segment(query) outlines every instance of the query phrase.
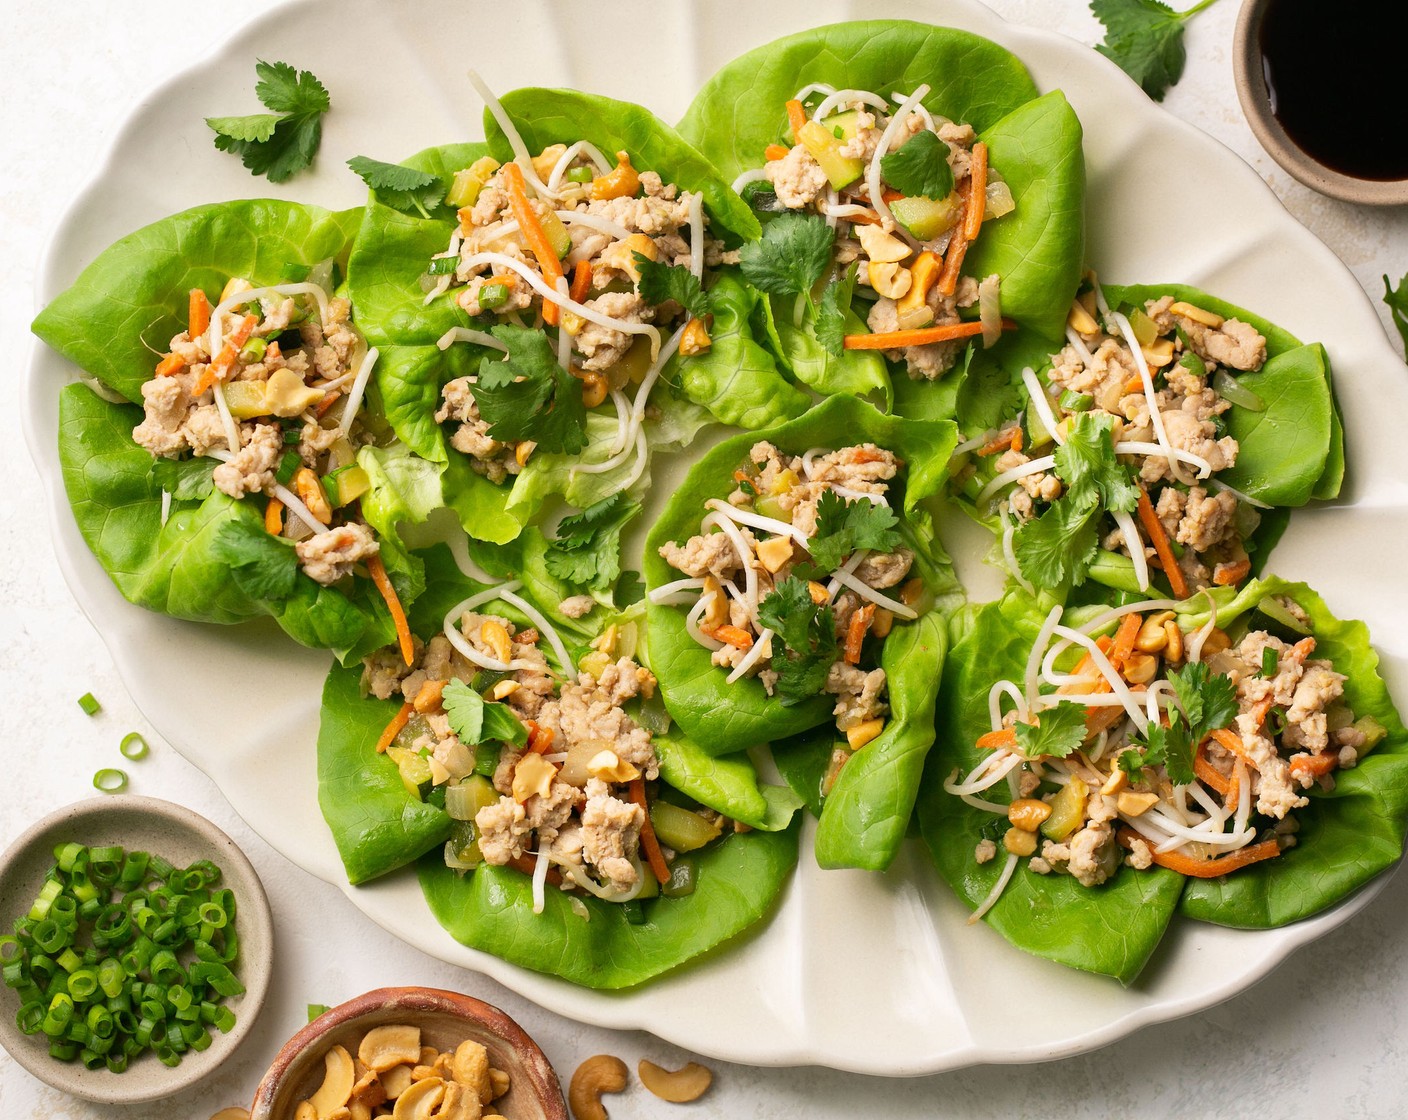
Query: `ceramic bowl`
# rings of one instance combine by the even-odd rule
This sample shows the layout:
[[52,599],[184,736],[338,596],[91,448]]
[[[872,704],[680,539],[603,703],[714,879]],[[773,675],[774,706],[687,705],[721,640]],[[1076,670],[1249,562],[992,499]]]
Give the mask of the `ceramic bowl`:
[[167,1098],[208,1078],[231,1057],[254,1023],[268,990],[274,933],[267,898],[256,871],[234,842],[212,823],[184,807],[158,799],[133,795],[107,795],[72,804],[42,819],[19,837],[0,857],[0,922],[6,929],[15,918],[28,911],[54,861],[54,847],[73,840],[86,846],[113,845],[158,854],[180,867],[206,858],[223,871],[220,885],[235,893],[240,951],[234,969],[246,992],[224,1002],[237,1017],[229,1034],[212,1031],[212,1044],[203,1052],[188,1052],[178,1066],[166,1068],[151,1053],[140,1056],[121,1074],[50,1058],[45,1035],[24,1036],[16,1024],[17,998],[13,989],[0,989],[0,1045],[22,1066],[45,1083],[74,1096],[110,1105],[128,1104]]
[[1234,34],[1233,57],[1236,87],[1244,114],[1257,140],[1279,165],[1299,181],[1317,192],[1347,202],[1371,205],[1408,205],[1408,179],[1387,181],[1357,178],[1330,168],[1313,158],[1288,135],[1272,112],[1270,94],[1263,70],[1260,45],[1263,22],[1271,0],[1244,0]]
[[329,1010],[286,1042],[257,1089],[250,1120],[292,1120],[298,1103],[311,1097],[324,1082],[326,1053],[339,1044],[355,1056],[361,1038],[374,1027],[390,1024],[407,1024],[421,1028],[421,1043],[448,1052],[467,1039],[479,1042],[489,1051],[491,1066],[509,1073],[510,1090],[494,1102],[493,1108],[509,1120],[569,1120],[557,1076],[540,1048],[513,1019],[497,1008],[466,995],[431,988],[409,987],[374,990]]

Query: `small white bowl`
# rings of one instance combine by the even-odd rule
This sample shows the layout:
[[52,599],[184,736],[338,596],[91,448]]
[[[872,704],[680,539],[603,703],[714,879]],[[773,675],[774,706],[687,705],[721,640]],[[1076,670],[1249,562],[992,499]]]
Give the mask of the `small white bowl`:
[[255,869],[234,842],[211,822],[184,807],[158,799],[133,795],[106,795],[72,804],[42,819],[19,837],[0,857],[0,924],[8,931],[13,921],[28,911],[54,861],[54,847],[71,841],[88,846],[115,845],[159,855],[180,867],[207,858],[223,872],[219,885],[234,892],[240,952],[233,968],[246,993],[223,1002],[237,1017],[228,1035],[212,1029],[212,1044],[203,1052],[189,1051],[178,1065],[169,1069],[148,1053],[133,1061],[124,1073],[87,1069],[79,1062],[61,1062],[48,1055],[48,1039],[42,1034],[27,1036],[17,1028],[17,995],[11,988],[0,989],[0,1046],[35,1077],[68,1094],[107,1105],[131,1104],[166,1098],[210,1077],[227,1061],[252,1027],[268,990],[272,960],[273,930],[267,897]]

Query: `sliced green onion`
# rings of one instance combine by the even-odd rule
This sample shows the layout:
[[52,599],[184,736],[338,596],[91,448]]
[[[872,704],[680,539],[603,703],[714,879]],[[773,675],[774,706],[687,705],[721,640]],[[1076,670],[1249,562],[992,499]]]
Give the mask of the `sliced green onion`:
[[1263,649],[1262,658],[1262,676],[1268,678],[1272,677],[1276,674],[1279,663],[1279,655],[1274,648],[1268,646]]
[[492,310],[501,306],[509,299],[509,287],[504,283],[495,281],[483,284],[478,290],[478,303],[483,310]]
[[1087,412],[1094,406],[1094,399],[1092,395],[1067,389],[1062,392],[1059,401],[1060,408],[1067,412]]
[[432,276],[440,276],[453,274],[458,266],[459,260],[458,256],[445,256],[433,258],[427,267],[426,274]]
[[328,1005],[311,1003],[307,1005],[307,1019],[310,1024],[330,1010]]
[[301,457],[297,452],[289,451],[284,454],[276,471],[275,476],[278,482],[283,485],[288,484],[303,464]]
[[1242,385],[1224,369],[1219,368],[1213,376],[1213,387],[1217,393],[1234,405],[1255,412],[1265,411],[1266,405],[1260,396]]
[[566,173],[567,180],[574,183],[583,184],[592,182],[595,176],[593,167],[582,166],[569,169]]
[[265,355],[267,347],[267,340],[262,337],[254,337],[249,339],[241,350],[239,357],[244,364],[252,364],[262,361]]
[[143,736],[139,733],[134,731],[125,736],[119,745],[119,749],[125,758],[135,761],[144,758],[149,752],[149,745]]
[[128,783],[128,778],[125,772],[119,769],[109,768],[103,768],[96,772],[93,779],[93,787],[103,793],[118,793],[125,789]]
[[101,706],[91,692],[89,692],[80,697],[77,702],[80,707],[86,715],[91,716],[96,714],[101,710]]

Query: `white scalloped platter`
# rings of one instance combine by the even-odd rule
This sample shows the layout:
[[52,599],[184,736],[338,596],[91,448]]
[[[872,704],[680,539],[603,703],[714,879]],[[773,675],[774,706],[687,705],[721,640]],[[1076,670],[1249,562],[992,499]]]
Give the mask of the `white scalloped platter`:
[[[1369,619],[1397,695],[1408,695],[1408,626],[1408,611],[1387,542],[1408,540],[1408,477],[1367,448],[1401,446],[1408,380],[1363,291],[1331,252],[1291,218],[1250,168],[1214,141],[1165,113],[1092,49],[1066,39],[1009,25],[972,0],[771,0],[768,4],[630,3],[392,4],[329,1],[294,5],[236,31],[212,57],[168,82],[137,107],[56,234],[37,284],[39,306],[63,289],[102,247],[144,224],[197,203],[260,195],[265,185],[215,149],[202,119],[250,102],[253,61],[271,50],[320,76],[334,96],[316,169],[273,191],[302,202],[357,207],[365,196],[343,161],[358,153],[396,160],[427,146],[480,137],[480,107],[463,74],[472,65],[499,91],[522,85],[568,85],[641,102],[675,121],[707,75],[735,55],[786,33],[837,20],[892,15],[963,27],[1001,42],[1024,60],[1043,89],[1063,88],[1085,123],[1091,264],[1111,282],[1190,281],[1329,347],[1349,435],[1350,488],[1337,505],[1298,513],[1273,560],[1276,572],[1313,582],[1340,616]],[[60,563],[75,595],[107,643],[139,707],[183,755],[209,773],[250,826],[295,863],[343,889],[370,918],[432,956],[488,974],[541,1005],[585,1022],[648,1030],[699,1053],[752,1065],[815,1064],[879,1074],[910,1075],[980,1063],[1041,1061],[1100,1046],[1147,1024],[1203,1009],[1248,987],[1299,946],[1351,917],[1382,884],[1382,879],[1328,914],[1281,930],[1248,933],[1177,921],[1139,982],[1130,988],[1021,955],[987,927],[966,925],[966,911],[912,845],[887,875],[819,871],[807,852],[777,914],[757,936],[635,993],[602,995],[519,969],[458,945],[433,920],[410,873],[359,889],[348,888],[316,802],[314,740],[326,655],[294,648],[270,624],[225,628],[174,621],[127,605],[84,546],[65,502],[56,452],[58,391],[75,370],[36,344],[25,400],[28,439],[46,483]],[[975,593],[991,593],[997,578],[979,562],[987,541],[958,533],[951,542]],[[155,176],[176,151],[184,174]]]

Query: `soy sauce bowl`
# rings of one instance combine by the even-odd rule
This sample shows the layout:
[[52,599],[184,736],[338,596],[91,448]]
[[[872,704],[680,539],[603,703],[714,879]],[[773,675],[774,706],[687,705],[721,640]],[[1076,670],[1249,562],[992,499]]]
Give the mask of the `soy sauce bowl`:
[[[1378,206],[1408,205],[1408,179],[1381,180],[1355,177],[1334,169],[1314,158],[1290,136],[1272,111],[1272,97],[1263,68],[1262,34],[1268,11],[1276,0],[1244,0],[1234,34],[1233,58],[1236,88],[1244,114],[1257,140],[1280,166],[1303,184],[1320,193],[1346,202]],[[1306,34],[1314,35],[1314,30],[1308,28]],[[1330,80],[1343,80],[1333,75]]]

